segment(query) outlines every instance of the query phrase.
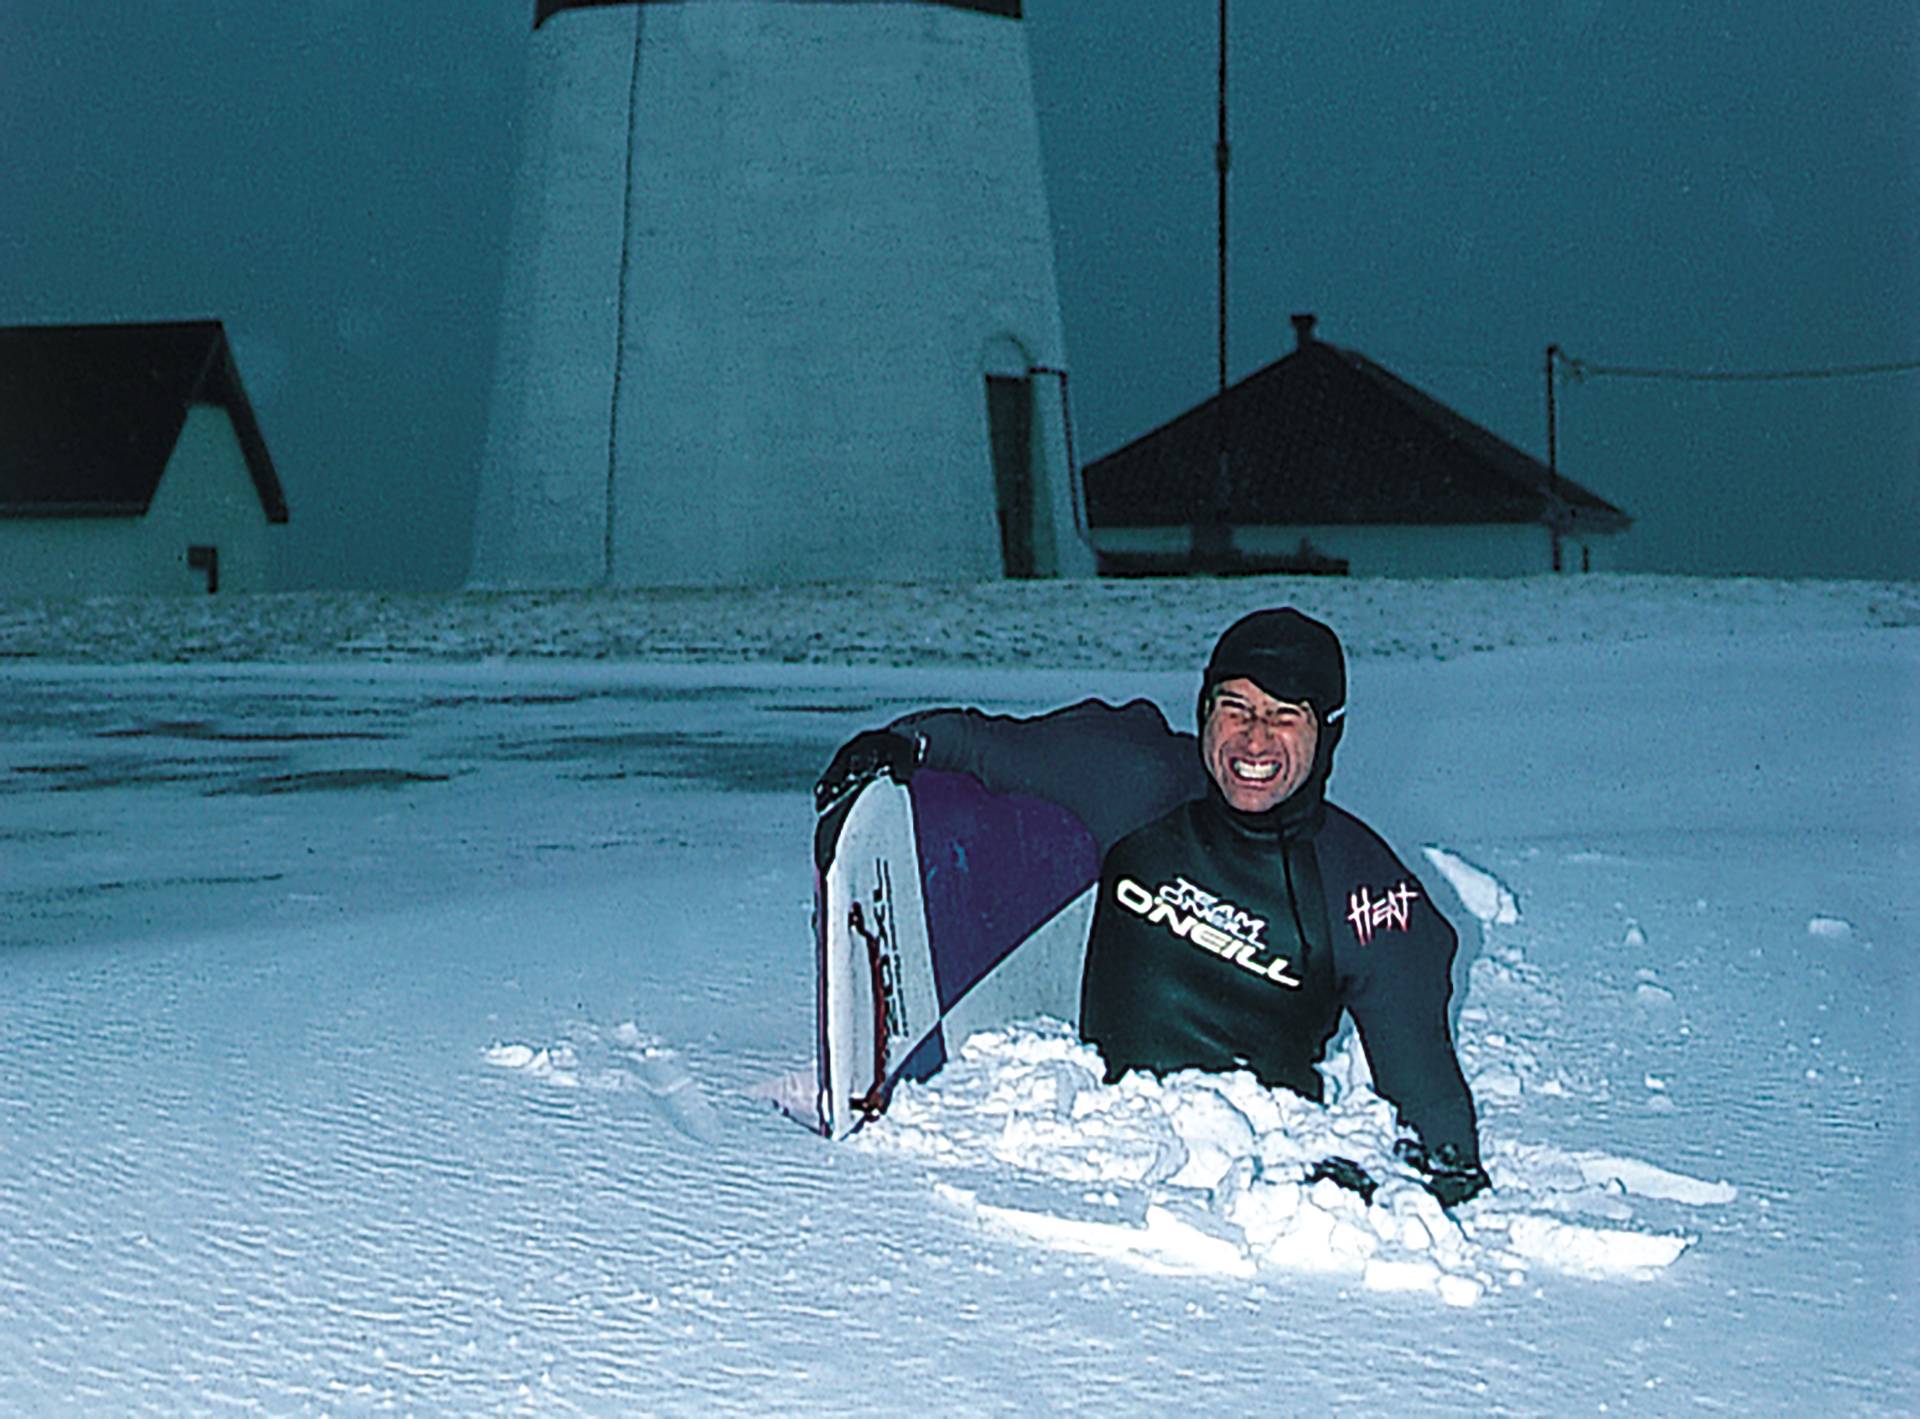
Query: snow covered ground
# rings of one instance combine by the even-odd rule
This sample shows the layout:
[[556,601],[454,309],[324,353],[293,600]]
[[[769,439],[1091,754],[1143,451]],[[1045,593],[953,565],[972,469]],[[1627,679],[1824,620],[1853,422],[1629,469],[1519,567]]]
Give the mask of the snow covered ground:
[[[1010,1413],[1909,1414],[1920,1408],[1914,883],[1920,879],[1920,596],[1909,586],[1583,578],[1502,583],[1242,582],[553,597],[320,597],[0,606],[0,1413]],[[1078,1046],[1041,1024],[991,1037],[852,1144],[825,1144],[756,1097],[811,1056],[809,781],[836,741],[905,707],[956,702],[1035,710],[1086,694],[1149,694],[1182,719],[1209,639],[1239,610],[1289,600],[1331,620],[1354,650],[1352,709],[1333,794],[1380,826],[1446,901],[1470,948],[1459,1033],[1498,1190],[1447,1221],[1404,1192],[1375,1199],[1292,1186],[1299,1159],[1337,1135],[1362,1154],[1380,1141],[1361,1089],[1322,1112],[1227,1081],[1177,1080],[1158,1090],[1089,1084]]]

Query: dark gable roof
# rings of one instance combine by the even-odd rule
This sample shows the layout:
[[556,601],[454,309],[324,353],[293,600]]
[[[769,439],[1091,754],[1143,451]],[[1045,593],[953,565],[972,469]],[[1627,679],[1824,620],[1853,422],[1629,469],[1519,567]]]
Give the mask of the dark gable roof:
[[[1362,356],[1311,337],[1309,321],[1298,349],[1227,389],[1231,486],[1227,521],[1234,525],[1551,523],[1556,517],[1565,531],[1620,532],[1631,524],[1630,516],[1562,475],[1555,484],[1547,466]],[[1096,527],[1190,525],[1205,504],[1217,459],[1216,396],[1084,469],[1089,521]]]
[[265,514],[270,522],[285,523],[289,515],[281,486],[239,377],[222,324],[218,320],[145,324],[0,327],[0,516],[142,515],[147,510],[193,404],[215,404],[228,412]]
[[[534,29],[554,15],[569,9],[596,7],[617,4],[669,3],[669,0],[535,0]],[[1017,19],[1022,17],[1022,0],[914,0],[915,3],[945,4],[951,7],[973,10]]]

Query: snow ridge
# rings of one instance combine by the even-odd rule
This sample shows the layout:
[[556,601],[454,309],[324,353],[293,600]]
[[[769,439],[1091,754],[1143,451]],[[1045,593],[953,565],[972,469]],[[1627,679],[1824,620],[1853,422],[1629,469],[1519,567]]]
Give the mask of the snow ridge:
[[1354,658],[1446,659],[1490,650],[1552,645],[1604,645],[1697,637],[1726,638],[1920,625],[1920,595],[1906,583],[1718,580],[1652,575],[1541,576],[1475,580],[1392,580],[1270,577],[1190,581],[1083,580],[519,593],[415,594],[308,592],[189,598],[137,597],[0,602],[0,641],[11,658],[69,662],[481,661],[501,658],[852,665],[1027,665],[1100,668],[1162,662],[1169,645],[1200,648],[1252,606],[1293,604],[1337,626]]

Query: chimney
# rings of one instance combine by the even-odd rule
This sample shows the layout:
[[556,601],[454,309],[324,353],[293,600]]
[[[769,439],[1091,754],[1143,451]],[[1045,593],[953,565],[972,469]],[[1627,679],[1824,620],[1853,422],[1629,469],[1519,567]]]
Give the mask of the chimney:
[[1303,349],[1315,341],[1314,329],[1318,318],[1312,313],[1296,313],[1289,318],[1296,334],[1297,349]]

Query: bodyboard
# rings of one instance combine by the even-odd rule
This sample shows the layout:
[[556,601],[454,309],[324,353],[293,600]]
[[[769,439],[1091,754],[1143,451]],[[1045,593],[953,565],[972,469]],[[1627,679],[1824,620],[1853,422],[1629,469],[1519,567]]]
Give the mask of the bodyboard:
[[969,775],[922,770],[906,785],[878,778],[822,816],[816,828],[815,930],[817,955],[818,1065],[815,1128],[830,1138],[840,1138],[883,1110],[899,1080],[931,1077],[970,1034],[1041,1014],[1074,1023],[1100,858],[1093,836],[1074,814],[1047,799],[992,793]]

